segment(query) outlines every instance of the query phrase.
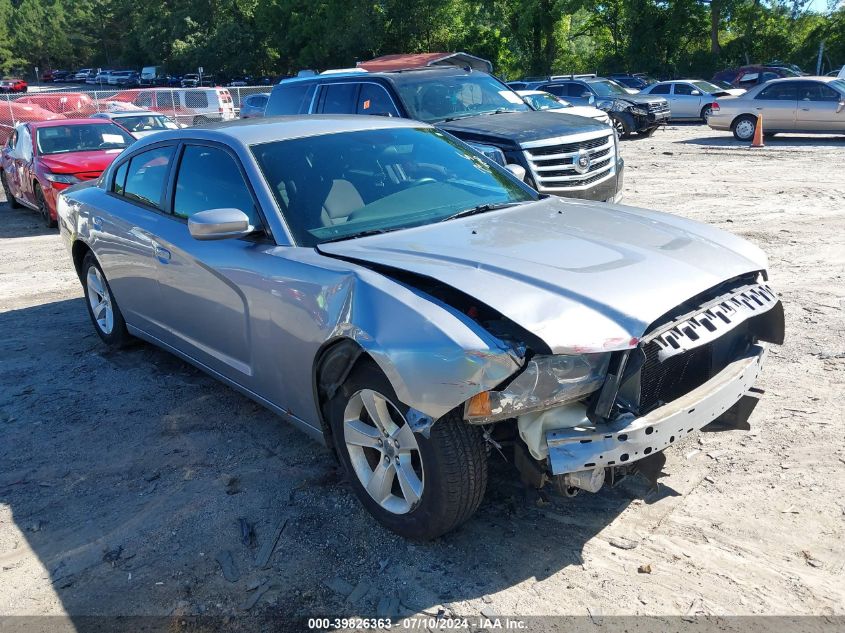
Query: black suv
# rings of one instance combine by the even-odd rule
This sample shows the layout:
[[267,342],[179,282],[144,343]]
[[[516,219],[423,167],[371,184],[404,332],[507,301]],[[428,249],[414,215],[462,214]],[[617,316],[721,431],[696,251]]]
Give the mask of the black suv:
[[554,112],[532,110],[519,96],[497,79],[483,72],[454,67],[373,73],[355,72],[283,80],[274,87],[266,107],[265,116],[308,114],[354,114],[404,117],[430,123],[464,141],[489,158],[503,165],[516,164],[525,169],[525,181],[540,192],[570,197],[606,201],[618,201],[621,197],[624,163],[618,153],[616,136],[610,127],[586,118]]
[[644,136],[651,136],[659,126],[669,121],[670,111],[668,100],[664,98],[645,94],[631,94],[617,83],[606,78],[591,76],[553,77],[548,81],[540,84],[535,89],[545,91],[560,97],[576,105],[591,105],[593,100],[596,107],[607,111],[621,137],[629,137],[635,133]]

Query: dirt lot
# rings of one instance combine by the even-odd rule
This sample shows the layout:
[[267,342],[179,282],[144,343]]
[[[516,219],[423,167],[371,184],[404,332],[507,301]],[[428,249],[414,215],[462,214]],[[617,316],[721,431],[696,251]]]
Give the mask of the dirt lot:
[[[769,252],[773,282],[785,302],[788,341],[772,351],[760,386],[768,391],[752,419],[752,432],[708,433],[671,448],[660,488],[651,493],[643,480],[629,479],[613,489],[543,504],[516,484],[515,474],[494,455],[494,472],[486,499],[476,518],[454,533],[430,544],[411,544],[378,527],[359,506],[326,451],[270,413],[176,359],[145,344],[120,353],[107,352],[89,323],[79,284],[57,234],[41,229],[33,212],[0,208],[0,614],[141,615],[201,614],[246,617],[374,614],[378,611],[477,614],[589,615],[593,619],[614,614],[845,614],[845,441],[845,139],[780,137],[753,151],[701,126],[673,126],[654,135],[622,144],[628,166],[625,203],[668,211],[716,225],[752,240]],[[285,526],[265,569],[253,563],[280,523]],[[230,557],[230,582],[216,560]],[[244,540],[239,519],[249,526]]]

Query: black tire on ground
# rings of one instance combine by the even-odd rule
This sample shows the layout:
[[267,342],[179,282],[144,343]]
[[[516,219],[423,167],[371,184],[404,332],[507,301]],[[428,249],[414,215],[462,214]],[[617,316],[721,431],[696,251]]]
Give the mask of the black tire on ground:
[[203,125],[209,123],[209,119],[205,116],[195,116],[192,122],[193,125],[196,126]]
[[632,132],[630,128],[623,118],[611,114],[612,123],[620,139],[621,138],[631,138]]
[[736,139],[740,141],[747,142],[753,140],[755,130],[757,121],[757,117],[745,114],[734,120],[731,127],[733,133]]
[[49,208],[48,206],[42,190],[39,184],[35,182],[34,187],[34,192],[37,208],[38,206],[39,213],[44,223],[47,228],[55,228],[57,225],[57,220],[51,219]]
[[14,198],[8,185],[7,179],[6,175],[4,171],[0,171],[0,181],[2,181],[2,186],[7,202],[11,208],[20,208],[22,205]]
[[709,117],[712,112],[712,104],[706,104],[702,109],[700,114],[700,118],[707,124]]
[[448,414],[432,425],[429,438],[415,433],[423,475],[423,487],[419,502],[404,514],[396,514],[382,507],[367,491],[352,466],[349,450],[344,439],[344,412],[351,398],[363,389],[371,389],[386,397],[404,417],[409,408],[400,402],[388,380],[372,360],[366,359],[358,362],[343,385],[327,404],[326,410],[338,456],[356,494],[363,506],[384,526],[403,537],[418,540],[430,540],[451,531],[471,517],[481,503],[487,484],[487,455],[484,441],[479,429],[464,422],[458,415]]
[[657,126],[643,130],[640,130],[637,134],[642,137],[650,137],[655,133],[658,128],[657,129]]
[[[125,321],[109,285],[108,281],[92,251],[88,251],[83,259],[80,277],[83,286],[85,303],[94,328],[101,339],[110,347],[121,348],[129,344],[133,340],[126,327]],[[113,313],[113,326],[111,332],[105,333],[98,323],[93,311],[89,294],[90,290],[87,281],[89,269],[93,267],[98,270],[108,292]]]

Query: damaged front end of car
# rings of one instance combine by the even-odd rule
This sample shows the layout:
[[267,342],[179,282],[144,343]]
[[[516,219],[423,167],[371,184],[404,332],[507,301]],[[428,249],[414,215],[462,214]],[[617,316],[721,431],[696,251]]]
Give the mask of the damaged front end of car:
[[763,391],[754,387],[765,358],[765,343],[782,344],[784,337],[783,306],[760,272],[732,279],[683,303],[650,325],[641,337],[632,339],[627,350],[576,355],[536,355],[529,358],[518,374],[496,389],[477,394],[466,402],[463,416],[468,423],[485,426],[487,437],[500,444],[514,443],[514,460],[524,482],[539,488],[550,482],[569,495],[581,490],[597,493],[609,475],[614,476],[717,420],[734,428],[747,428],[747,420]]

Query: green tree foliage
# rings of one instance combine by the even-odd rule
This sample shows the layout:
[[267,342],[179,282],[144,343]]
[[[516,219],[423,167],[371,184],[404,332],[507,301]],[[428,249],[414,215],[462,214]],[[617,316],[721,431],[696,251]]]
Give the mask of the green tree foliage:
[[132,67],[163,64],[174,72],[192,72],[199,66],[220,76],[251,75],[288,75],[304,68],[319,69],[354,66],[356,62],[386,53],[464,50],[491,60],[499,74],[509,77],[570,72],[644,71],[663,76],[695,75],[708,76],[720,68],[778,58],[814,71],[820,42],[825,41],[824,70],[845,63],[845,7],[840,0],[829,0],[828,13],[808,12],[809,0],[525,0],[143,0],[0,0],[0,71],[32,74],[33,68]]

